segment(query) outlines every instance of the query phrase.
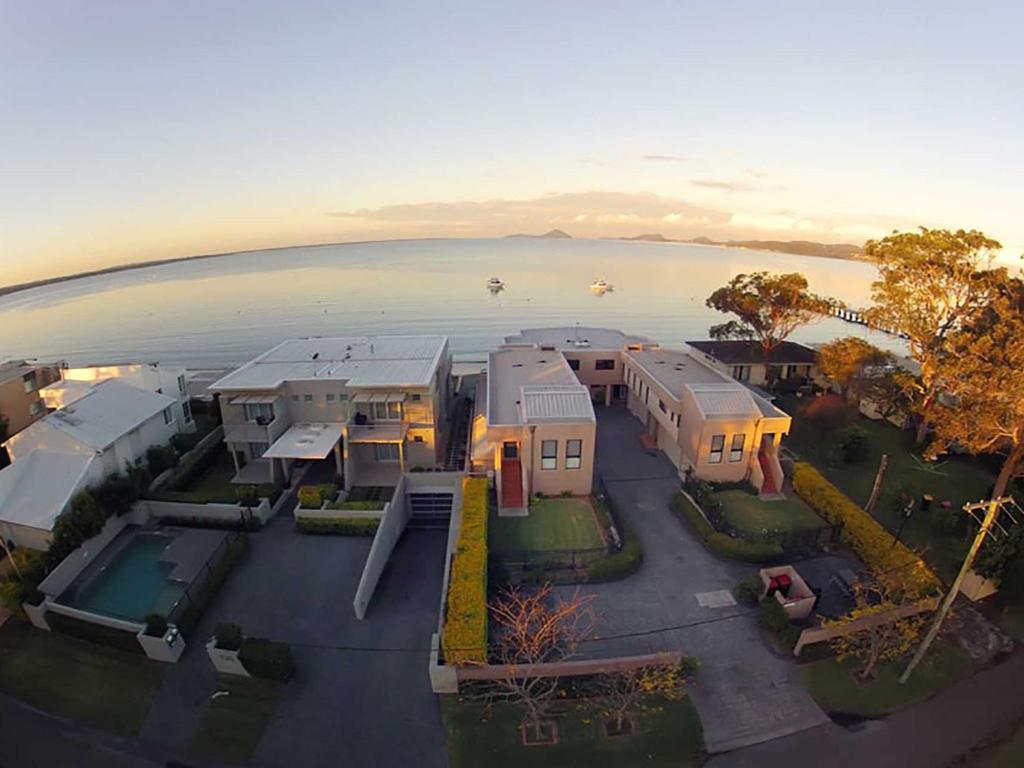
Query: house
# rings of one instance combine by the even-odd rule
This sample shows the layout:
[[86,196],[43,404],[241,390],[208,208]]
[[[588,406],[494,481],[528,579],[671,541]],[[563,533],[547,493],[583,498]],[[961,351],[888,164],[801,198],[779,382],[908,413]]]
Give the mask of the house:
[[762,349],[757,342],[740,340],[727,340],[719,341],[709,340],[705,341],[688,341],[687,345],[708,365],[736,380],[756,386],[764,386],[769,380],[769,368],[773,379],[787,379],[794,378],[811,379],[817,376],[817,353],[810,347],[792,341],[783,341],[772,353],[766,366]]
[[173,416],[174,399],[116,379],[108,379],[92,385],[89,390],[62,409],[50,413],[12,437],[4,444],[13,461],[12,465],[0,471],[0,534],[19,545],[45,550],[57,519],[77,492],[143,461],[148,448],[167,443],[176,431],[177,425]]
[[348,336],[287,340],[210,385],[210,390],[218,395],[224,424],[224,439],[235,462],[237,482],[263,482],[289,478],[291,465],[298,460],[324,460],[332,456],[336,473],[342,476],[346,490],[354,485],[395,485],[401,474],[410,469],[435,467],[444,462],[445,430],[449,415],[451,358],[447,336]]
[[118,379],[145,390],[168,396],[176,401],[172,409],[177,432],[191,432],[196,429],[186,388],[186,372],[184,368],[163,365],[156,363],[128,363],[61,369],[59,380],[41,389],[40,393],[48,409],[59,409],[74,402],[88,392],[93,384],[109,379]]
[[22,361],[0,362],[0,420],[6,423],[6,431],[0,426],[0,442],[22,430],[46,414],[46,409],[39,390],[60,378],[60,367],[56,365],[46,365]]
[[500,509],[525,509],[531,496],[538,493],[555,494],[567,492],[577,495],[589,495],[592,487],[596,421],[589,388],[580,383],[565,354],[545,346],[510,346],[490,353],[486,370],[477,390],[486,394],[477,397],[471,432],[471,458],[474,472],[494,472]]

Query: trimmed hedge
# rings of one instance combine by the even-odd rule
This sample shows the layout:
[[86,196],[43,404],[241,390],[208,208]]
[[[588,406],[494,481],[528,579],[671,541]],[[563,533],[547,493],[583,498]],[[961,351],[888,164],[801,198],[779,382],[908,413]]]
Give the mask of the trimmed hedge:
[[[588,583],[607,582],[620,580],[636,572],[643,562],[642,546],[638,538],[629,527],[623,523],[617,530],[622,539],[622,546],[619,551],[588,564],[586,569]],[[611,501],[601,497],[593,497],[593,507],[602,525],[606,530],[614,525],[611,514],[607,506]]]
[[487,634],[488,624],[487,591],[488,551],[487,545],[488,507],[488,486],[485,478],[464,478],[461,525],[451,568],[442,641],[445,661],[449,665],[485,663],[487,659]]
[[289,644],[285,642],[280,642],[257,638],[246,637],[241,643],[238,655],[239,660],[248,672],[255,677],[281,682],[287,682],[294,673],[294,662]]
[[941,586],[937,577],[913,551],[895,539],[884,527],[857,505],[809,464],[800,461],[794,465],[792,478],[794,490],[812,509],[828,522],[840,528],[842,541],[852,548],[870,569],[878,573],[901,571],[900,580],[911,596],[920,597],[936,592]]
[[337,510],[368,511],[379,511],[385,508],[387,502],[382,500],[355,500],[349,501],[345,501],[328,503],[328,509]]
[[749,542],[742,539],[735,539],[723,533],[716,531],[682,493],[677,493],[673,499],[673,508],[679,518],[686,521],[696,532],[709,550],[722,557],[748,562],[757,563],[769,562],[782,557],[783,549],[778,543],[767,543]]
[[331,500],[337,492],[337,486],[333,484],[323,484],[319,485],[304,485],[299,488],[297,494],[300,506],[309,509],[319,509],[327,501]]
[[296,520],[296,530],[305,533],[325,535],[356,536],[374,536],[380,524],[380,519],[360,517],[340,517],[327,519],[301,518]]

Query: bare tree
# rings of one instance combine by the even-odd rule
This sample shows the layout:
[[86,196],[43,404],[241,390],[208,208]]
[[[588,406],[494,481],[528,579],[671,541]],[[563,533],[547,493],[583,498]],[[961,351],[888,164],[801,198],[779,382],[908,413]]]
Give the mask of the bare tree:
[[677,701],[683,697],[688,680],[696,665],[693,660],[684,659],[684,664],[666,663],[654,664],[640,668],[610,672],[596,676],[587,687],[602,716],[615,723],[615,731],[621,734],[628,715],[632,713],[657,711],[660,701]]

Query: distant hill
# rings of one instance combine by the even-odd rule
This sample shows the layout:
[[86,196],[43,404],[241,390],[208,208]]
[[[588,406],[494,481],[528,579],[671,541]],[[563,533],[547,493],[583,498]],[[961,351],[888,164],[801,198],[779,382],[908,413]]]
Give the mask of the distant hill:
[[559,229],[553,229],[543,234],[537,235],[525,233],[518,233],[505,236],[508,238],[521,238],[544,239],[572,239],[571,235]]
[[723,241],[716,241],[704,236],[687,239],[670,239],[659,233],[649,233],[636,236],[615,238],[620,240],[658,242],[679,242],[693,244],[712,245],[787,253],[798,255],[855,260],[864,260],[863,249],[859,246],[848,244],[831,244],[808,241],[737,240]]

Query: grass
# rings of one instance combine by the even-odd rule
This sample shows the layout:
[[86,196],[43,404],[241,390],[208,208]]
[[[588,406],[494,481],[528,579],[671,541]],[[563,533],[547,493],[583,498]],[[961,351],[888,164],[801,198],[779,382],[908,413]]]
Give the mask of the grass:
[[825,527],[825,523],[800,499],[792,496],[779,501],[763,501],[755,495],[741,490],[730,490],[715,493],[715,497],[722,503],[722,514],[735,528],[752,533],[759,533],[766,529],[770,531],[795,531],[810,530]]
[[275,709],[283,687],[281,683],[261,679],[222,675],[218,679],[217,690],[228,694],[209,699],[190,747],[196,752],[230,762],[243,762],[252,757]]
[[1016,731],[1006,739],[985,749],[974,757],[970,764],[976,768],[1018,768],[1024,764],[1024,722],[1017,727]]
[[353,486],[348,493],[345,502],[388,502],[392,499],[395,489],[394,487],[376,486]]
[[226,450],[219,452],[217,459],[188,487],[187,491],[209,497],[221,497],[231,504],[236,500],[236,487],[229,482],[236,474],[233,463]]
[[454,696],[441,696],[441,712],[447,736],[450,765],[454,768],[475,768],[482,765],[491,768],[543,768],[547,766],[599,766],[611,768],[641,765],[686,768],[702,765],[704,759],[702,729],[698,715],[689,698],[664,704],[658,711],[644,713],[638,720],[639,733],[629,737],[607,738],[601,732],[598,719],[590,711],[571,709],[556,717],[560,742],[551,746],[522,746],[518,728],[521,721],[521,711],[507,704],[496,704],[488,714],[479,702],[460,701]]
[[765,542],[753,542],[738,538],[734,538],[718,531],[708,522],[697,508],[681,493],[677,493],[672,499],[672,510],[680,522],[696,533],[707,549],[720,557],[748,562],[760,563],[776,561],[784,554],[780,544]]
[[880,663],[877,668],[877,678],[867,684],[855,680],[857,664],[850,660],[841,664],[833,658],[828,658],[805,665],[802,669],[804,684],[811,695],[825,711],[852,715],[879,716],[927,699],[970,673],[973,666],[969,658],[957,645],[947,642],[939,644],[936,648],[917,669],[906,684],[899,684],[898,677],[905,668],[906,660]]
[[940,503],[947,500],[958,511],[964,503],[985,498],[994,481],[991,472],[978,461],[962,456],[944,457],[934,471],[928,471],[916,450],[913,431],[899,429],[890,424],[859,417],[855,423],[869,434],[869,449],[865,458],[855,464],[835,466],[831,439],[822,439],[816,429],[804,420],[797,407],[789,411],[794,414],[793,430],[785,443],[798,455],[812,464],[828,479],[860,505],[864,505],[869,498],[882,453],[889,456],[889,466],[883,488],[882,502],[877,505],[874,516],[893,533],[901,523],[901,514],[892,503],[885,503],[885,490],[904,489],[916,499],[928,493],[936,500],[930,513],[916,511],[906,523],[901,538],[911,547],[924,552],[924,557],[942,578],[949,580],[959,567],[966,549],[963,538],[942,528]]
[[605,544],[598,526],[594,511],[589,500],[580,498],[541,499],[531,504],[528,517],[492,517],[490,525],[490,548],[499,551],[558,551],[602,548]]
[[46,632],[11,619],[0,631],[0,690],[45,711],[102,728],[118,734],[131,736],[138,733],[168,666],[141,656],[71,637],[58,632]]

